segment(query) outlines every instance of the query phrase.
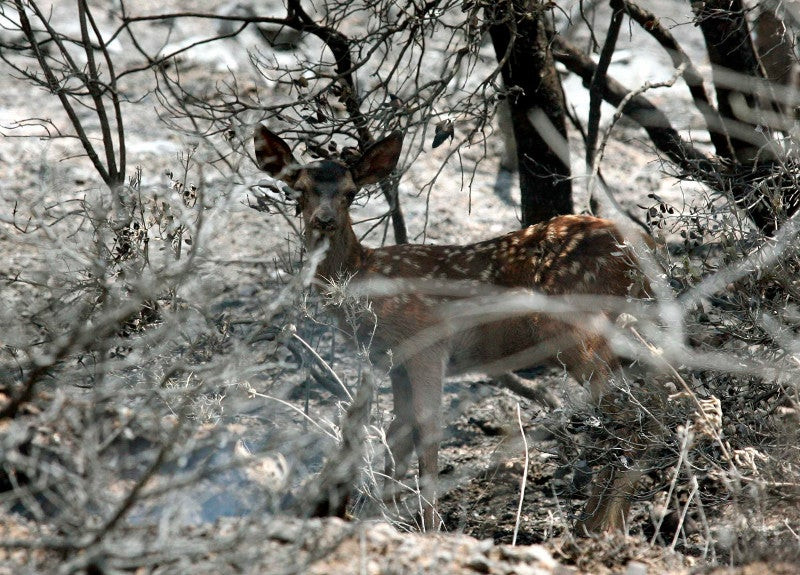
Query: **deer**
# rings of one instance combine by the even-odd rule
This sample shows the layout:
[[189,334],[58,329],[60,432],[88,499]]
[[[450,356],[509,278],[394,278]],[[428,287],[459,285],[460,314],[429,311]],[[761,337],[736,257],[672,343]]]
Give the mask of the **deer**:
[[[349,210],[359,189],[387,178],[398,165],[403,143],[403,133],[395,131],[366,148],[358,158],[347,163],[334,157],[303,164],[296,160],[287,141],[260,124],[253,135],[256,166],[292,189],[302,218],[306,247],[328,246],[314,273],[322,286],[347,278],[349,287],[394,282],[395,289],[366,291],[376,321],[371,330],[371,360],[389,370],[395,415],[387,430],[386,476],[401,480],[407,472],[413,451],[417,451],[420,486],[424,502],[422,514],[423,529],[434,527],[444,377],[478,370],[493,375],[549,361],[563,365],[574,379],[588,384],[592,400],[602,409],[612,409],[610,379],[621,363],[589,313],[555,316],[539,312],[491,316],[479,322],[459,322],[451,304],[466,301],[474,293],[641,297],[646,289],[636,258],[617,226],[608,220],[586,215],[563,215],[498,237],[466,245],[405,244],[371,248],[361,244],[353,228]],[[611,471],[599,476],[575,528],[581,533],[623,530],[638,472]]]

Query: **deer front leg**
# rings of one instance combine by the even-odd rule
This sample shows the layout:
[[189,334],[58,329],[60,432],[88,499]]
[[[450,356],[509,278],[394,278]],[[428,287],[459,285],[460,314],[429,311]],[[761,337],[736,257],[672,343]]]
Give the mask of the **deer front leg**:
[[412,393],[410,381],[404,366],[397,366],[391,370],[390,375],[392,386],[394,405],[394,418],[387,431],[387,439],[388,449],[385,462],[385,474],[384,497],[387,502],[393,500],[397,492],[395,481],[400,481],[406,473],[414,445],[414,422],[412,414]]
[[420,488],[422,497],[422,530],[436,529],[439,523],[435,521],[436,487],[438,476],[438,451],[441,438],[441,414],[442,392],[445,369],[445,357],[443,353],[438,353],[435,347],[413,357],[405,363],[411,389],[411,403],[413,422],[413,438],[418,457],[419,467]]
[[[637,494],[637,485],[651,463],[658,448],[653,439],[658,432],[658,424],[649,420],[641,420],[638,414],[639,408],[635,402],[627,400],[621,393],[611,390],[599,400],[599,408],[615,423],[606,440],[617,453],[621,448],[627,461],[623,466],[621,462],[609,463],[594,478],[591,494],[575,527],[576,534],[583,535],[590,533],[621,531],[627,531],[627,518],[631,502]],[[652,405],[648,398],[640,395],[639,399],[644,401],[652,409]]]

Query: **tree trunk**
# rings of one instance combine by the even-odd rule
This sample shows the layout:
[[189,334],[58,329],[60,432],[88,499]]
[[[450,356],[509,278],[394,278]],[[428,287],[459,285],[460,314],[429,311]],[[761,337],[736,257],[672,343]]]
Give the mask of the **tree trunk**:
[[485,9],[487,18],[491,23],[489,30],[508,95],[519,166],[521,197],[522,225],[527,226],[573,210],[563,93],[550,48],[545,23],[545,4],[537,0],[512,0],[495,3]]
[[[742,0],[708,0],[692,3],[697,22],[703,34],[712,67],[719,111],[727,128],[735,156],[735,160],[743,164],[752,163],[770,139],[766,131],[757,131],[760,106],[756,94],[760,91],[752,83],[749,87],[745,78],[732,78],[732,72],[751,78],[753,83],[765,78],[753,46]],[[746,86],[740,91],[739,86]]]
[[793,214],[798,208],[798,195],[796,189],[775,190],[779,197],[769,197],[749,181],[752,174],[771,171],[772,165],[780,162],[771,130],[765,118],[764,110],[774,107],[775,99],[754,47],[742,0],[708,0],[692,3],[697,22],[702,31],[712,67],[719,111],[729,134],[736,164],[731,182],[731,194],[738,205],[745,210],[759,229],[767,235],[773,234],[781,218]]

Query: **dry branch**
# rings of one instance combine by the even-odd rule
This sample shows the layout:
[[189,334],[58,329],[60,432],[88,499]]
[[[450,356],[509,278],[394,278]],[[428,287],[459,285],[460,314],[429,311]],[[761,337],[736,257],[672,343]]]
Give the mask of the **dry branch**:
[[705,90],[702,77],[693,64],[690,58],[667,28],[663,26],[656,15],[642,8],[630,0],[623,0],[625,13],[636,22],[662,46],[671,59],[673,64],[677,68],[684,64],[683,78],[688,86],[694,102],[704,119],[717,155],[723,158],[729,159],[733,158],[733,151],[723,123],[719,113],[712,105]]
[[[665,114],[643,96],[637,95],[629,100],[622,109],[623,113],[645,129],[655,146],[676,164],[688,173],[708,175],[721,169],[720,165],[682,139]],[[585,85],[589,85],[594,77],[597,65],[588,56],[562,36],[556,36],[553,40],[554,56],[571,71],[583,79]],[[603,98],[614,106],[620,105],[631,91],[611,77],[605,76],[601,83]]]
[[588,87],[590,99],[589,108],[585,157],[587,169],[591,169],[594,163],[594,159],[599,130],[601,105],[603,100],[604,86],[607,82],[607,72],[613,56],[622,22],[623,14],[619,0],[611,0],[612,13],[605,40],[602,47],[598,63],[595,67]]

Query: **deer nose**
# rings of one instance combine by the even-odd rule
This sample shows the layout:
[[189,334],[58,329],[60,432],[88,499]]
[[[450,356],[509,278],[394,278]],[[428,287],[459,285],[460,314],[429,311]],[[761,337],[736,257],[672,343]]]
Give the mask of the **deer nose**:
[[328,212],[323,212],[315,215],[314,220],[314,227],[315,227],[321,230],[332,230],[335,226],[335,218],[333,214]]

